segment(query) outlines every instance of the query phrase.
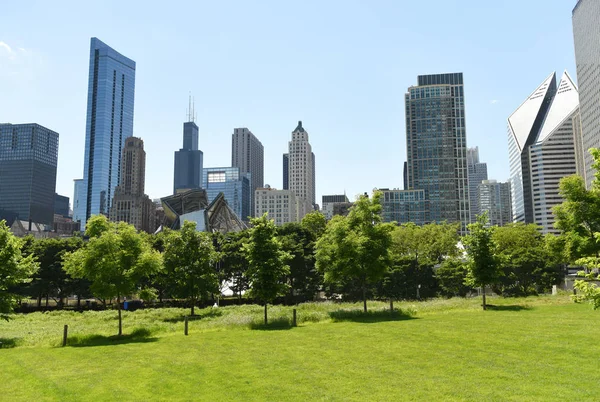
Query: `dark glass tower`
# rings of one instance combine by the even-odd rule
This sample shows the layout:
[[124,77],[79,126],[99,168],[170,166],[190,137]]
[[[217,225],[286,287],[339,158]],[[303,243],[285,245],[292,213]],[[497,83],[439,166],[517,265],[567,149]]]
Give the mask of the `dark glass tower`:
[[410,87],[405,96],[407,147],[407,168],[408,188],[414,190],[424,190],[426,199],[429,203],[429,207],[427,220],[431,222],[460,222],[463,233],[470,220],[467,166],[467,157],[463,77],[462,73],[453,73],[418,76],[418,86]]
[[77,192],[80,199],[74,201],[74,205],[78,206],[74,216],[80,221],[83,229],[88,218],[93,215],[100,214],[108,215],[115,188],[120,183],[121,161],[121,152],[125,144],[125,140],[133,135],[135,75],[136,63],[122,55],[95,37],[91,41],[85,151],[83,183]]
[[178,190],[191,189],[196,189],[201,188],[202,180],[203,154],[198,148],[199,136],[199,131],[198,127],[193,120],[193,116],[190,114],[190,121],[184,123],[183,136],[183,148],[175,152],[174,171],[174,195]]
[[285,190],[289,190],[289,154],[284,152],[283,157],[283,187],[281,187]]
[[55,194],[59,134],[37,124],[0,124],[0,219],[6,219],[10,225],[14,219],[31,220],[37,223],[52,225],[54,218]]

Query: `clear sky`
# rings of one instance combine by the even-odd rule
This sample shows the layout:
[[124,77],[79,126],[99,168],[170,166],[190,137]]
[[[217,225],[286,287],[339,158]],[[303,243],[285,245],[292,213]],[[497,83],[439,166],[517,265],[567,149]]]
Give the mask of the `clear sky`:
[[509,176],[506,119],[551,72],[567,70],[576,78],[570,13],[577,0],[444,0],[216,1],[58,1],[0,0],[0,122],[40,124],[60,133],[57,192],[73,198],[73,179],[82,178],[83,168],[90,37],[95,36],[137,63],[136,79],[134,135],[143,138],[147,155],[146,192],[154,199],[171,194],[173,183],[173,153],[181,147],[189,91],[194,95],[205,168],[231,165],[231,136],[234,127],[248,127],[265,145],[265,183],[282,188],[282,157],[298,120],[302,120],[316,156],[316,187],[318,204],[323,194],[347,193],[350,198],[376,187],[402,188],[405,156],[404,93],[422,74],[464,72],[468,146],[479,146],[481,161],[487,162],[490,179],[506,180]]

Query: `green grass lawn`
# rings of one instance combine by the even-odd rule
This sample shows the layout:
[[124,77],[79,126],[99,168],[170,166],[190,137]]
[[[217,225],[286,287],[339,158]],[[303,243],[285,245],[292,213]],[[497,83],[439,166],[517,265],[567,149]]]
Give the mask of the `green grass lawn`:
[[[351,310],[360,308],[360,304],[306,304],[298,307],[299,327],[290,327],[291,307],[272,307],[270,313],[275,325],[265,327],[260,324],[262,309],[258,305],[199,310],[204,318],[190,322],[190,336],[184,336],[181,318],[188,311],[176,309],[138,311],[124,315],[124,329],[129,335],[117,341],[110,337],[116,330],[116,312],[78,313],[38,313],[16,316],[10,323],[0,323],[0,335],[5,345],[0,351],[0,399],[7,400],[358,400],[475,400],[479,401],[536,400],[598,400],[600,396],[599,352],[600,314],[587,305],[575,305],[564,296],[521,299],[490,298],[496,309],[480,311],[479,300],[458,299],[398,304],[407,314],[390,318],[384,303],[370,303],[369,308],[375,311],[366,317]],[[71,325],[70,346],[62,348],[58,346],[64,323]]]

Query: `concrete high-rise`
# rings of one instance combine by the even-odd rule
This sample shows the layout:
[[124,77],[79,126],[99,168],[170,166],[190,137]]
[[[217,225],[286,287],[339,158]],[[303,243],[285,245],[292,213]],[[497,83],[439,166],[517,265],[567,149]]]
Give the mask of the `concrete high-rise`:
[[576,141],[578,137],[575,127],[579,125],[579,98],[577,88],[566,71],[557,87],[556,82],[556,74],[552,73],[543,82],[508,119],[508,139],[510,164],[513,222],[535,223],[541,226],[544,233],[555,232],[552,208],[564,201],[559,193],[559,182],[562,177],[576,174]]
[[247,128],[235,128],[232,137],[232,159],[231,166],[240,168],[240,173],[243,174],[249,173],[251,180],[251,205],[250,210],[253,215],[256,212],[254,206],[254,193],[256,189],[264,187],[264,149],[262,144],[254,134]]
[[142,230],[150,233],[154,231],[155,225],[155,205],[144,192],[145,188],[145,164],[146,154],[143,147],[143,141],[139,138],[131,137],[126,140],[126,144],[122,152],[121,173],[121,180],[119,185],[115,190],[114,200],[111,206],[110,215],[110,220],[116,222],[126,222],[134,225],[137,230]]
[[500,183],[495,180],[484,180],[477,186],[478,194],[478,204],[480,207],[480,213],[488,213],[488,226],[503,226],[512,222],[512,208],[510,182]]
[[340,195],[322,195],[322,201],[321,210],[326,219],[329,220],[333,218],[335,205],[340,204],[345,204],[349,203],[348,197],[344,194]]
[[90,216],[98,214],[108,215],[115,188],[120,183],[121,163],[121,152],[125,144],[125,140],[133,135],[135,72],[136,66],[135,62],[119,53],[96,38],[91,38],[85,151],[82,191],[75,191],[80,198],[74,201],[74,205],[78,205],[79,210],[75,211],[75,215],[80,219],[82,230]]
[[298,211],[300,219],[305,215],[314,209],[315,199],[315,190],[314,157],[306,130],[302,126],[302,122],[299,121],[297,127],[292,133],[292,138],[289,142],[289,148],[288,152],[289,164],[288,172],[289,180],[289,188],[299,199],[304,200],[300,204],[308,207]]
[[183,147],[175,152],[174,161],[174,183],[173,192],[174,194],[181,190],[198,189],[202,187],[203,152],[199,148],[199,130],[194,120],[193,112],[191,110],[189,116],[189,121],[184,123],[183,128]]
[[428,221],[433,222],[461,222],[461,232],[466,232],[466,226],[470,221],[469,192],[467,166],[467,156],[463,73],[453,73],[418,76],[418,86],[411,86],[405,96],[407,151],[407,174],[409,190],[423,190],[428,204]]
[[600,2],[596,0],[579,0],[573,10],[572,17],[577,73],[577,78],[579,89],[579,99],[581,124],[579,133],[580,137],[576,137],[576,142],[581,142],[575,144],[579,158],[583,157],[583,162],[579,164],[583,170],[579,172],[585,179],[588,189],[594,178],[595,171],[592,167],[593,159],[588,150],[592,148],[600,148],[600,24]]
[[59,134],[38,124],[0,124],[0,220],[5,219],[10,226],[15,219],[24,221],[31,220],[36,223],[52,225],[54,218],[55,195]]
[[479,149],[476,147],[467,149],[467,164],[468,170],[469,190],[470,212],[470,216],[471,222],[475,222],[477,217],[481,213],[478,200],[478,187],[482,181],[488,179],[487,168],[487,163],[481,163],[479,159]]

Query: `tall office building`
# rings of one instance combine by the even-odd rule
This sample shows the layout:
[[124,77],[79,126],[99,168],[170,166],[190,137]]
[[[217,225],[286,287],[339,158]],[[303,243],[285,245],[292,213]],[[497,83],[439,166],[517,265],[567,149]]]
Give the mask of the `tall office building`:
[[512,222],[512,208],[510,182],[500,183],[495,180],[484,180],[478,187],[478,205],[480,205],[481,213],[488,213],[488,226],[503,226]]
[[334,209],[335,205],[340,204],[345,204],[349,203],[348,197],[344,194],[342,195],[322,195],[322,201],[321,210],[327,220],[333,219],[334,214]]
[[283,189],[285,190],[289,189],[289,154],[284,152],[283,157]]
[[84,191],[75,191],[80,198],[73,201],[82,209],[74,214],[80,219],[83,230],[87,220],[91,215],[102,214],[108,215],[115,188],[120,183],[121,163],[121,152],[125,144],[125,140],[133,135],[135,75],[136,64],[96,38],[91,38],[86,131],[83,185]]
[[461,231],[466,232],[466,226],[470,221],[467,163],[464,92],[462,73],[418,76],[418,86],[411,86],[405,96],[407,147],[407,167],[408,189],[413,190],[423,190],[429,209],[428,220],[432,222],[461,222]]
[[69,204],[69,197],[64,196],[57,194],[55,194],[54,207],[54,213],[55,215],[59,215],[65,218],[66,218],[70,217]]
[[488,179],[487,168],[487,164],[479,162],[479,149],[477,147],[467,149],[467,162],[468,172],[469,190],[470,216],[471,222],[475,222],[477,216],[481,213],[479,205],[478,188],[482,181]]
[[595,171],[592,167],[593,159],[588,150],[592,148],[600,148],[600,24],[600,2],[596,0],[579,0],[574,8],[572,16],[577,72],[577,79],[579,87],[579,98],[581,122],[580,131],[580,137],[575,140],[581,144],[575,143],[579,158],[583,157],[583,163],[579,163],[583,169],[582,173],[589,188],[594,178]]
[[273,219],[278,226],[291,222],[300,222],[304,216],[306,211],[311,205],[308,201],[296,196],[292,190],[279,190],[268,187],[257,189],[254,194],[255,200],[255,215],[260,216],[267,212],[269,219]]
[[202,187],[206,192],[209,203],[213,201],[221,192],[230,208],[233,210],[239,219],[247,223],[251,214],[251,199],[253,195],[251,191],[251,177],[250,173],[241,173],[239,167],[216,167],[212,168],[203,168],[203,174]]
[[143,141],[139,138],[131,137],[126,140],[126,144],[122,152],[121,173],[120,177],[121,179],[119,186],[115,189],[114,199],[111,205],[110,214],[110,220],[116,222],[126,222],[134,225],[137,230],[141,230],[150,233],[154,232],[155,226],[155,205],[144,192],[145,188],[145,164],[146,154],[143,147]]
[[579,124],[579,96],[575,85],[565,70],[557,88],[556,82],[556,74],[552,73],[544,81],[508,119],[508,136],[510,164],[513,222],[535,223],[541,226],[544,233],[555,232],[553,227],[554,219],[552,208],[563,201],[559,193],[560,178],[577,173],[575,143],[578,135],[573,128]]
[[313,210],[315,202],[315,190],[314,155],[309,141],[308,134],[302,126],[302,122],[300,120],[297,127],[292,133],[292,139],[289,143],[289,166],[288,170],[289,184],[289,189],[299,198],[305,201],[304,205],[310,205],[310,207],[299,212],[300,218]]
[[199,148],[199,131],[198,127],[194,121],[194,117],[191,105],[188,117],[188,121],[183,124],[183,147],[175,152],[174,161],[174,185],[173,192],[175,195],[178,191],[201,188],[202,182],[203,158],[203,153]]
[[383,203],[382,218],[383,222],[394,222],[398,224],[411,223],[418,225],[423,225],[428,223],[428,202],[425,196],[425,190],[406,190],[382,188],[378,190],[383,193],[382,205]]
[[9,225],[16,219],[25,221],[31,220],[36,223],[52,225],[54,218],[55,195],[59,134],[38,124],[0,124],[0,220],[6,219]]
[[[264,186],[264,149],[262,143],[247,128],[235,128],[232,137],[232,159],[231,166],[240,168],[240,173],[244,174],[249,172],[251,179],[251,193],[254,194],[255,190]],[[252,195],[251,206],[251,213],[255,214],[254,199]]]

